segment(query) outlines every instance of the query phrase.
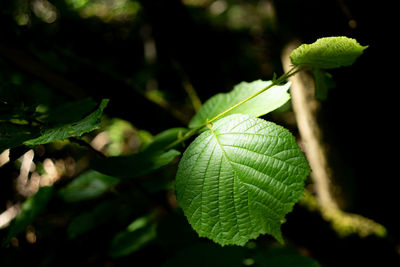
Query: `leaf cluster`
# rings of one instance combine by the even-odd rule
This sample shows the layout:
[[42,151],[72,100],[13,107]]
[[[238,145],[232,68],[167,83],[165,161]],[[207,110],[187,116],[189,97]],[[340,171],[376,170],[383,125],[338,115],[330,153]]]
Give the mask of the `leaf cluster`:
[[[160,190],[152,184],[139,183],[138,180],[170,164],[184,151],[179,163],[175,181],[176,198],[189,223],[200,237],[206,237],[221,245],[244,245],[261,234],[269,234],[283,244],[284,240],[280,229],[285,217],[303,196],[304,182],[311,171],[305,157],[292,134],[283,127],[260,118],[279,108],[290,100],[289,88],[291,84],[287,79],[299,71],[309,68],[314,72],[319,98],[326,98],[328,88],[332,87],[331,76],[323,70],[352,65],[365,48],[352,39],[345,37],[321,38],[312,44],[299,46],[290,56],[293,66],[292,70],[270,81],[243,82],[235,86],[231,92],[218,94],[207,100],[190,121],[187,128],[172,128],[161,132],[140,148],[139,152],[121,156],[102,157],[91,160],[89,169],[79,175],[72,181],[58,191],[51,187],[41,187],[39,191],[24,202],[21,212],[11,224],[4,245],[30,225],[55,195],[67,203],[73,204],[100,198],[108,192],[118,189],[122,191],[120,197],[101,200],[94,208],[75,217],[68,225],[68,237],[73,239],[120,216],[135,217],[126,227],[113,236],[108,254],[113,257],[121,257],[139,250],[153,242],[158,234],[160,213],[150,209],[135,214],[133,201],[144,197],[151,198],[150,192]],[[28,108],[5,101],[1,103],[0,130],[0,151],[21,146],[32,147],[74,137],[79,137],[100,127],[101,118],[109,100],[103,99],[99,104],[89,98],[71,103],[65,103],[51,110],[38,106]],[[292,253],[275,250],[268,256],[256,253],[255,259],[263,265],[276,266],[288,255],[287,266],[319,266],[316,262]],[[225,255],[234,254],[240,259],[245,258],[233,247],[223,248],[216,246],[205,249],[207,253]],[[176,266],[182,260],[192,267],[196,265],[192,258],[179,257],[170,261],[166,266]],[[123,192],[124,186],[130,184],[138,190],[137,195]],[[190,255],[193,249],[201,249],[201,243],[188,248],[184,255]],[[127,210],[122,215],[116,210],[120,206]]]

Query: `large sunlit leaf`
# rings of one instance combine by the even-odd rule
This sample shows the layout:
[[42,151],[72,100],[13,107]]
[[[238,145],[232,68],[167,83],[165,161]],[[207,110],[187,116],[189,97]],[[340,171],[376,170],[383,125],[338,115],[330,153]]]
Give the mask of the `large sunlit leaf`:
[[41,187],[37,193],[30,197],[23,203],[21,212],[18,215],[10,224],[9,231],[5,241],[4,241],[3,245],[7,244],[11,239],[23,231],[24,231],[27,226],[33,222],[40,213],[44,209],[51,198],[53,193],[53,187],[45,186],[47,187]]
[[[235,86],[231,92],[227,93],[220,93],[212,97],[206,102],[192,119],[189,124],[189,128],[195,128],[202,125],[207,122],[207,119],[211,119],[231,107],[243,100],[251,96],[270,85],[271,85],[272,81],[266,81],[258,80],[250,83],[243,82]],[[225,114],[223,117],[233,114],[245,114],[257,117],[264,115],[278,108],[284,104],[290,99],[290,95],[287,92],[290,86],[290,82],[284,85],[278,86],[274,86],[252,99],[240,105],[231,111]]]
[[290,59],[293,65],[310,66],[308,67],[327,69],[338,68],[342,66],[348,66],[352,65],[368,46],[362,46],[354,39],[341,36],[343,37],[327,37],[318,39],[317,41],[311,44],[304,44],[293,50],[290,56]]
[[179,166],[176,178],[176,190],[178,203],[182,208],[189,222],[201,237],[207,237],[222,245],[230,244],[243,245],[249,240],[266,233],[273,235],[276,239],[282,242],[280,226],[284,221],[285,215],[292,210],[293,206],[303,195],[304,180],[310,171],[307,161],[289,131],[273,123],[247,115],[235,114],[217,121],[212,125],[208,125],[209,129],[197,137],[184,153]]

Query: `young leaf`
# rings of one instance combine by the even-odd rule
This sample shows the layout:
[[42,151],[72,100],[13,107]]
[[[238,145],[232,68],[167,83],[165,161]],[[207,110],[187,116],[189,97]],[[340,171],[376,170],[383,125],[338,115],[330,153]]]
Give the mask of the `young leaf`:
[[8,234],[3,244],[6,245],[10,240],[21,232],[24,231],[27,226],[33,222],[40,213],[46,206],[52,196],[53,191],[53,187],[44,186],[46,187],[41,187],[37,193],[30,197],[23,203],[21,212],[11,223]]
[[[189,128],[195,128],[206,123],[207,119],[211,119],[226,110],[243,100],[272,84],[272,81],[266,81],[258,80],[250,83],[243,82],[235,86],[231,92],[227,93],[220,93],[212,97],[207,101],[204,104],[192,119],[189,124]],[[290,83],[286,83],[285,85],[279,86],[278,85],[274,86],[252,99],[246,102],[225,114],[220,118],[233,114],[245,114],[257,117],[264,115],[278,108],[284,104],[291,98],[287,91],[290,87]]]
[[293,65],[298,66],[309,66],[315,68],[327,69],[338,68],[342,66],[351,66],[356,60],[368,46],[362,46],[354,39],[346,37],[327,37],[325,38],[321,38],[311,44],[304,44],[293,50],[290,56],[290,59]]
[[75,179],[66,186],[59,191],[59,195],[64,201],[69,202],[74,202],[94,198],[99,196],[106,192],[109,188],[117,184],[120,180],[114,177],[105,175],[93,170],[89,170],[75,178]]
[[212,125],[208,125],[209,129],[197,137],[184,153],[178,168],[176,179],[176,186],[177,200],[189,222],[201,237],[207,237],[222,245],[232,244],[243,245],[250,239],[256,238],[260,234],[269,233],[282,242],[280,227],[284,220],[285,215],[292,210],[293,205],[303,196],[303,183],[310,170],[306,160],[289,131],[273,123],[242,114],[235,114],[217,121]]
[[99,128],[103,111],[107,104],[109,100],[107,99],[103,99],[100,104],[98,109],[79,121],[60,125],[53,127],[45,129],[40,137],[23,142],[26,145],[35,145],[49,143],[58,140],[62,140],[67,138],[76,136],[80,136],[85,133],[87,133]]

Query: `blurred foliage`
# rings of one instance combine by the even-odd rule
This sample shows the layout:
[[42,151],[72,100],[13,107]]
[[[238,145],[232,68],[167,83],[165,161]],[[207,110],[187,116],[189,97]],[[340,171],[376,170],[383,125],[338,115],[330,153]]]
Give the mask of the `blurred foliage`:
[[[339,240],[322,219],[302,213],[301,207],[295,208],[294,223],[287,225],[287,246],[281,247],[267,237],[262,237],[244,247],[220,247],[207,240],[199,239],[177,206],[174,192],[175,158],[185,146],[178,146],[165,153],[160,153],[160,149],[188,130],[184,127],[195,112],[185,86],[193,88],[201,101],[219,92],[226,92],[239,82],[273,78],[273,72],[281,73],[280,52],[284,43],[293,36],[302,34],[305,39],[317,36],[348,33],[349,27],[336,3],[345,1],[312,1],[308,2],[260,0],[243,1],[229,0],[140,0],[16,0],[0,2],[0,138],[0,153],[9,148],[0,162],[0,226],[0,240],[4,244],[0,252],[0,265],[66,266],[79,263],[88,266],[131,266],[139,261],[151,266],[283,266],[318,266],[317,262],[305,256],[313,256],[327,266],[337,266],[344,261],[354,262],[345,257],[332,259],[332,252],[351,250],[345,244],[350,239]],[[285,112],[273,112],[271,119],[294,129],[290,107],[286,107]],[[327,75],[318,73],[324,99],[331,84]],[[124,158],[133,169],[122,170],[112,162],[112,158]],[[110,169],[109,175],[100,174],[92,168],[95,161],[98,168]],[[49,143],[34,138],[46,132],[51,136]],[[388,247],[373,245],[376,255]],[[355,243],[364,256],[367,246]],[[106,103],[101,99],[111,99],[100,122]],[[76,131],[83,136],[76,139],[57,140],[77,136]],[[320,250],[331,244],[333,249]],[[26,156],[32,148],[33,157]],[[313,26],[312,31],[303,25]]]

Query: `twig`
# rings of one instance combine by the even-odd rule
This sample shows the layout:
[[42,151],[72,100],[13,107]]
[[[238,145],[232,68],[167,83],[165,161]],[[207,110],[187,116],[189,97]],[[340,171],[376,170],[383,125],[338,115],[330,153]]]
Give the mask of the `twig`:
[[[373,234],[382,237],[386,236],[386,231],[385,227],[371,220],[360,215],[346,212],[340,209],[332,193],[332,172],[328,162],[326,149],[322,139],[322,132],[321,128],[317,122],[317,113],[319,105],[314,96],[315,85],[311,76],[307,72],[303,72],[290,78],[292,85],[290,90],[291,94],[293,107],[304,150],[312,171],[310,175],[313,181],[316,194],[316,199],[306,190],[305,197],[301,203],[305,205],[310,209],[318,210],[323,218],[331,223],[333,228],[339,235],[343,236],[355,233],[362,237]],[[291,67],[289,56],[292,50],[298,47],[299,43],[293,42],[285,47],[281,56],[284,69],[288,71]]]
[[[299,74],[290,78],[292,85],[290,89],[292,99],[292,103],[298,127],[301,137],[303,146],[312,171],[311,176],[314,183],[318,201],[325,206],[337,208],[337,204],[332,195],[331,188],[331,171],[327,159],[327,155],[321,136],[321,129],[317,122],[317,118],[316,114],[318,109],[318,103],[314,98],[314,83],[311,77],[306,72],[302,72]],[[291,64],[289,57],[292,50],[298,47],[298,42],[292,42],[283,50],[282,59],[284,70],[289,71]]]

